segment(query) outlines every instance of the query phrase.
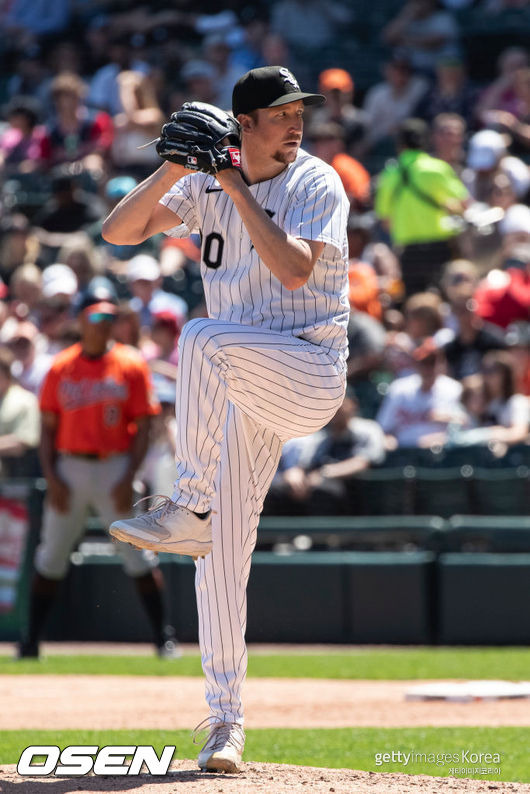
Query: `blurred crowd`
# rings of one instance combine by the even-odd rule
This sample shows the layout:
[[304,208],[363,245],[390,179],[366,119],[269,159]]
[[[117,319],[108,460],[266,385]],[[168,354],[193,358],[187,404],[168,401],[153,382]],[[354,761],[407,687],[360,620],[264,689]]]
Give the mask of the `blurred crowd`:
[[482,69],[477,69],[461,32],[462,14],[476,11],[494,25],[510,14],[528,40],[530,18],[526,0],[412,0],[386,3],[387,13],[372,44],[380,55],[374,75],[358,84],[354,63],[363,61],[361,6],[338,0],[278,0],[270,3],[230,2],[221,13],[213,3],[182,1],[169,8],[119,0],[14,0],[0,8],[4,68],[0,80],[0,450],[3,476],[38,475],[39,391],[54,355],[80,339],[76,310],[93,284],[103,283],[119,305],[112,338],[137,349],[150,366],[161,413],[153,419],[152,442],[140,476],[149,492],[170,493],[173,469],[175,380],[178,369],[177,341],[185,320],[205,313],[200,276],[200,239],[196,234],[183,241],[160,235],[138,246],[110,245],[101,236],[101,222],[110,209],[159,164],[152,142],[167,116],[188,99],[202,100],[230,109],[232,85],[247,69],[266,64],[287,64],[305,87],[325,94],[328,102],[307,116],[303,146],[338,170],[351,203],[348,231],[350,254],[349,388],[342,409],[320,434],[287,444],[269,501],[278,508],[317,502],[331,513],[347,496],[347,480],[369,467],[382,465],[395,450],[485,445],[500,459],[512,446],[530,444],[530,59],[528,49],[515,45],[484,51]]

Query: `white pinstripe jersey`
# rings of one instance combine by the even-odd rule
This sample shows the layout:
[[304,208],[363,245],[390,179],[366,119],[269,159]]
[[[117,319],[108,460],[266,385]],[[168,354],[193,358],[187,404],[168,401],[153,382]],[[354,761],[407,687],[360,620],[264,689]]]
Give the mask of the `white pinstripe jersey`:
[[250,186],[251,194],[280,228],[294,237],[324,242],[325,246],[306,284],[293,291],[287,290],[260,259],[233,202],[212,176],[200,172],[180,179],[160,201],[181,218],[183,224],[167,231],[170,236],[183,237],[199,229],[202,240],[202,257],[201,268],[209,317],[250,326],[258,326],[303,338],[345,358],[347,353],[348,291],[348,260],[346,228],[349,205],[343,186],[336,172],[321,160],[300,149],[295,161],[276,177]]

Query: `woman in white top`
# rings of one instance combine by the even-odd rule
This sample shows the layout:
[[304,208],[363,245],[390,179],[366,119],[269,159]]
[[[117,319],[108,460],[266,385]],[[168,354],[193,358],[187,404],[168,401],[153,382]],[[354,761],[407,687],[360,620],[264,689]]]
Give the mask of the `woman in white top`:
[[530,406],[529,400],[525,395],[516,393],[516,375],[514,362],[510,354],[505,351],[491,351],[484,356],[482,364],[482,371],[487,402],[486,414],[491,425],[492,439],[510,445],[525,442],[529,432]]
[[117,78],[123,111],[114,117],[115,136],[112,147],[112,157],[115,167],[124,172],[130,173],[142,178],[156,165],[159,159],[153,147],[139,148],[158,136],[164,118],[156,97],[156,93],[149,77],[131,70],[121,72]]

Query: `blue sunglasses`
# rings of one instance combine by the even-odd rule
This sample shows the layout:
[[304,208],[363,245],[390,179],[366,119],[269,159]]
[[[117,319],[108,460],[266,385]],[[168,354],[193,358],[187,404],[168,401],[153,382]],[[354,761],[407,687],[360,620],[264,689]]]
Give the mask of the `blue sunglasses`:
[[91,324],[95,324],[106,321],[109,322],[113,322],[115,319],[115,315],[113,314],[101,312],[96,312],[89,315],[88,319]]

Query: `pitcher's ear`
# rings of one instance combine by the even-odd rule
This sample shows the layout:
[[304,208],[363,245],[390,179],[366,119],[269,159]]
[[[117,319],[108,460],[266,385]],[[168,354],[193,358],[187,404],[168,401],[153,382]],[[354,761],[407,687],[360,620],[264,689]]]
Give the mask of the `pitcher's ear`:
[[254,128],[256,125],[254,118],[248,114],[239,114],[237,118],[240,124],[242,132],[247,132]]

